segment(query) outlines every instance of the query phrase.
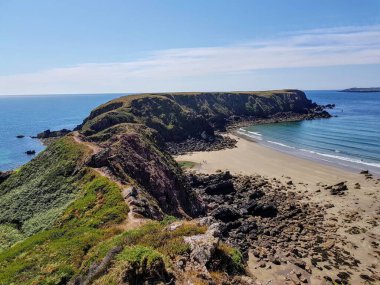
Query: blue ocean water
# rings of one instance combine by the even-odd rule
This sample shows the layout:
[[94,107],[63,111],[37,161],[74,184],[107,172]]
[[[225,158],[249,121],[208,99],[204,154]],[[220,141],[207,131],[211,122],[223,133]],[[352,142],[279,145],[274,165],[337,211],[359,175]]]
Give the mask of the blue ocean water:
[[245,129],[247,134],[258,140],[261,143],[273,148],[303,157],[309,158],[355,170],[368,169],[375,173],[380,173],[380,93],[354,93],[331,91],[306,91],[307,97],[320,104],[336,104],[336,108],[328,111],[333,115],[338,116],[328,119],[320,119],[308,121],[294,122],[273,124],[252,126]]
[[[0,96],[0,170],[4,170],[15,169],[30,160],[34,156],[27,156],[24,151],[31,150],[35,150],[38,152],[45,148],[38,140],[29,138],[46,129],[56,130],[64,128],[71,129],[80,124],[93,108],[114,98],[122,96],[124,94],[87,94],[85,95],[59,95],[27,96]],[[25,135],[25,138],[19,139],[15,137],[18,135]]]

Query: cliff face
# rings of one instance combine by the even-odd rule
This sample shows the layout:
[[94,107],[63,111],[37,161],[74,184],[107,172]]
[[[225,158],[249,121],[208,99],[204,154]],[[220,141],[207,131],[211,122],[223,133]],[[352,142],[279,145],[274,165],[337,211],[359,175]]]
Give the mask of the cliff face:
[[125,183],[134,185],[133,206],[133,212],[142,216],[155,219],[161,219],[167,214],[176,216],[189,217],[199,216],[203,211],[197,198],[192,195],[184,181],[181,170],[171,156],[159,149],[152,138],[141,130],[139,131],[122,124],[118,127],[119,132],[114,135],[107,135],[108,139],[99,142],[104,150],[93,156],[90,165],[96,168],[101,167],[117,179]]

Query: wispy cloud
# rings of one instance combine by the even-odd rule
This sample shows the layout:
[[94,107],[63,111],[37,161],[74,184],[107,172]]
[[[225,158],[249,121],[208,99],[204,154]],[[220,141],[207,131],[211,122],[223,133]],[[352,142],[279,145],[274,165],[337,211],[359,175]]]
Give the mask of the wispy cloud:
[[[255,70],[288,68],[319,67],[345,65],[380,64],[380,26],[367,26],[363,27],[351,27],[311,30],[283,35],[275,39],[263,41],[254,41],[243,44],[226,46],[171,49],[153,52],[145,58],[133,61],[114,63],[90,63],[77,65],[72,67],[58,68],[32,73],[0,76],[0,94],[25,94],[95,92],[106,92],[121,91],[132,92],[174,90],[181,87],[182,81],[191,80],[195,90],[200,86],[207,86],[207,77],[214,78],[246,74]],[[209,88],[218,89],[217,85]],[[197,87],[197,82],[203,83]]]

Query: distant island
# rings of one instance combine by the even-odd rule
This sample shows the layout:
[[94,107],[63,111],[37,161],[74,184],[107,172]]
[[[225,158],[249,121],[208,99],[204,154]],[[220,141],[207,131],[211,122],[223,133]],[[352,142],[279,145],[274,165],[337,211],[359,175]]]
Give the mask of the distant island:
[[375,92],[380,92],[380,87],[361,88],[358,88],[354,87],[356,88],[351,88],[342,90],[339,92],[360,92],[364,93]]

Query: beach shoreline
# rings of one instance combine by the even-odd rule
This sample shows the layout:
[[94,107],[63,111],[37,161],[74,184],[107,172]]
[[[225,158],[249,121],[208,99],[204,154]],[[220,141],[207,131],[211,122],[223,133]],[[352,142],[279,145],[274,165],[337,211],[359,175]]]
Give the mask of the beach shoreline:
[[271,149],[276,152],[284,153],[297,158],[310,161],[316,163],[346,171],[354,173],[359,173],[362,171],[368,171],[372,174],[374,178],[380,178],[380,168],[363,163],[362,165],[356,162],[348,160],[341,160],[337,158],[332,158],[329,160],[323,157],[324,156],[319,157],[315,152],[303,152],[292,147],[286,146],[281,147],[277,145],[270,145],[269,143],[265,143],[243,132],[238,129],[234,129],[229,132],[233,136],[241,138],[250,142],[258,144],[265,148]]
[[[351,275],[350,284],[363,284],[362,276],[364,271],[366,275],[379,274],[378,270],[380,266],[379,255],[376,245],[380,237],[380,225],[373,222],[379,219],[380,213],[380,179],[337,167],[298,157],[269,148],[259,143],[229,133],[228,136],[238,141],[235,148],[216,151],[202,152],[197,152],[176,156],[176,161],[191,161],[196,163],[192,170],[198,173],[211,174],[223,171],[228,171],[233,175],[260,175],[271,181],[279,181],[285,185],[291,185],[288,191],[292,191],[302,196],[304,203],[319,205],[326,210],[325,219],[325,225],[337,227],[333,243],[343,248],[352,256],[360,261],[359,270],[354,268],[344,269],[314,267],[306,260],[314,270],[310,277],[311,284],[322,284],[324,276],[336,275],[345,270]],[[247,270],[261,282],[267,282],[272,279],[271,284],[283,284],[284,271],[289,272],[293,269],[289,265],[273,266],[269,268],[257,266],[261,261],[250,254],[248,262]],[[332,195],[329,187],[343,182],[349,189],[341,195]]]

